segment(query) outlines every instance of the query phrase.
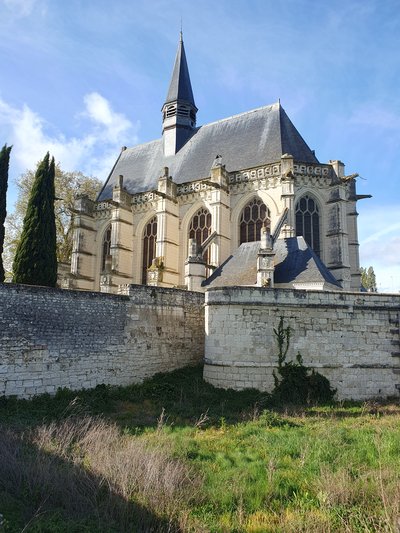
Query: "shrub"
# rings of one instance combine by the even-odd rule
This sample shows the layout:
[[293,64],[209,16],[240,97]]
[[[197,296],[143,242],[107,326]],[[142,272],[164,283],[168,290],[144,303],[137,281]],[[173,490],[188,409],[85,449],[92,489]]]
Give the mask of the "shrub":
[[272,395],[272,400],[280,403],[284,402],[302,405],[313,403],[327,403],[332,401],[337,390],[331,388],[329,380],[324,376],[314,370],[307,367],[303,364],[302,355],[298,353],[295,361],[286,362],[286,357],[289,347],[292,330],[290,326],[284,327],[283,318],[281,315],[278,328],[274,328],[274,333],[277,341],[278,349],[278,372],[280,379],[274,371],[274,375],[275,386]]

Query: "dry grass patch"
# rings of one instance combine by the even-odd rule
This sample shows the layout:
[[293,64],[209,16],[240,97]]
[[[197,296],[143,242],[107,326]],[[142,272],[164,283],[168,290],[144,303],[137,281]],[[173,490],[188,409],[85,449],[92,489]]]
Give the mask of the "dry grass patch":
[[144,439],[121,434],[117,427],[101,419],[87,416],[80,419],[68,419],[58,423],[45,424],[21,434],[11,431],[2,431],[0,437],[0,488],[17,498],[22,494],[31,504],[24,517],[27,524],[33,523],[44,514],[56,511],[63,513],[70,519],[91,519],[97,521],[99,531],[132,531],[133,524],[145,531],[181,531],[180,523],[185,522],[190,501],[197,495],[201,483],[194,470],[182,462],[172,458],[166,447],[147,443]]

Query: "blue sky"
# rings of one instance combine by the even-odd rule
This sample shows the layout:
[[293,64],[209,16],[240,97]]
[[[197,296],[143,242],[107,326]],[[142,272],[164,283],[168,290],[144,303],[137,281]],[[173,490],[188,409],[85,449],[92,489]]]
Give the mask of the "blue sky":
[[178,41],[181,16],[183,21],[184,39],[198,115],[199,125],[281,100],[281,104],[319,160],[340,159],[346,164],[346,173],[359,172],[358,194],[373,194],[373,199],[359,202],[359,235],[362,266],[374,265],[381,291],[400,291],[400,179],[397,161],[400,153],[400,0],[196,0],[109,1],[101,0],[0,0],[0,55],[2,70],[0,89],[0,143],[13,144],[10,177],[9,208],[15,199],[14,181],[25,169],[30,168],[50,150],[65,170],[79,170],[105,179],[123,144],[129,146],[159,137],[161,132],[161,108],[166,95]]

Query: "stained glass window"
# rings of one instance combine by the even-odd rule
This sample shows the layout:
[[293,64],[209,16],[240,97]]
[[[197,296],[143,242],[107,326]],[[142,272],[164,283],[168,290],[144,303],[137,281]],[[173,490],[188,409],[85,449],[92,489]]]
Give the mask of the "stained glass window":
[[102,272],[105,270],[107,258],[109,258],[111,254],[111,224],[106,230],[103,237],[102,252],[101,270]]
[[[195,214],[192,218],[190,223],[189,230],[189,238],[192,238],[196,240],[198,247],[208,238],[211,233],[211,215],[209,211],[205,208],[200,208]],[[208,248],[203,256],[204,261],[209,265],[210,259],[210,248]]]
[[259,241],[261,238],[261,229],[265,223],[266,227],[270,232],[270,213],[266,205],[258,198],[253,198],[244,208],[241,214],[239,225],[240,227],[240,244],[250,242]]
[[157,218],[155,215],[149,222],[146,226],[144,230],[143,239],[143,248],[142,271],[142,284],[147,284],[147,270],[151,265],[153,260],[156,256],[157,225]]
[[315,253],[319,256],[321,251],[320,246],[320,221],[319,208],[317,203],[311,196],[305,195],[296,203],[296,236],[303,236],[308,245],[313,249]]

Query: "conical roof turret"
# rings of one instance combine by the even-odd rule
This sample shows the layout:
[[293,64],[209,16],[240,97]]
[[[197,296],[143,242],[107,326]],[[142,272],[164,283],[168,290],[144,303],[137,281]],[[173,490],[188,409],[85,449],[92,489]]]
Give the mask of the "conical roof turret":
[[197,109],[194,100],[184,46],[181,32],[171,80],[166,101],[163,106],[162,110],[163,118],[163,137],[164,155],[167,156],[175,155],[184,145],[193,133],[196,126],[196,119]]
[[172,76],[167,96],[165,104],[177,101],[185,102],[195,107],[195,105],[187,62],[183,40],[182,32],[180,32],[180,38],[176,55]]

